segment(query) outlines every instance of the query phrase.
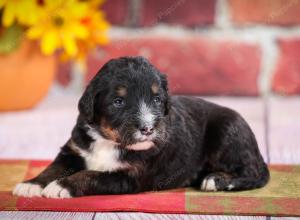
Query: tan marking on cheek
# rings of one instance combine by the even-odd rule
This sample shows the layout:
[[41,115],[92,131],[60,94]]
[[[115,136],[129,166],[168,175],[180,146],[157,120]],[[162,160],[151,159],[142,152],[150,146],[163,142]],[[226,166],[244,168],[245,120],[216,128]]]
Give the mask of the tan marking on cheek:
[[151,88],[153,93],[156,94],[158,93],[159,89],[159,87],[157,83],[153,83],[152,87]]
[[127,88],[123,87],[121,87],[117,89],[117,92],[118,96],[119,96],[123,97],[127,95]]
[[103,118],[101,121],[101,124],[100,129],[103,133],[105,137],[113,141],[117,142],[117,139],[118,141],[120,136],[117,130],[112,128],[107,121]]

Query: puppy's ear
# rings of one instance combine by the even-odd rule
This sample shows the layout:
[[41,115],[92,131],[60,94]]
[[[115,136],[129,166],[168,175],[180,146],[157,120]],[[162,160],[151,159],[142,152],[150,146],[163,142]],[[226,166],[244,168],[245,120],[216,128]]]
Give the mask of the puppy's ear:
[[95,95],[96,95],[93,88],[89,85],[84,92],[82,96],[79,101],[78,108],[81,115],[89,122],[90,122],[93,120],[94,116],[94,103]]
[[95,100],[98,94],[103,93],[106,91],[107,81],[106,82],[105,77],[109,72],[109,66],[112,61],[109,61],[101,68],[90,82],[79,101],[78,108],[80,113],[88,122],[92,122],[95,116]]
[[165,92],[166,97],[165,106],[165,114],[166,116],[169,112],[170,107],[170,103],[168,91],[168,85],[167,76],[164,74],[160,74],[161,85],[163,89]]

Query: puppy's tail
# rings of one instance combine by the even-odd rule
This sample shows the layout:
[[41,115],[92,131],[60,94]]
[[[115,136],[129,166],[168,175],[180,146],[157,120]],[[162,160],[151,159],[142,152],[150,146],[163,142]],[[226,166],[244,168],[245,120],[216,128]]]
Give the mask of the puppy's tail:
[[227,191],[228,190],[233,191],[246,190],[258,188],[265,186],[268,182],[270,178],[270,176],[268,168],[266,164],[265,163],[261,165],[259,171],[259,177],[240,177],[234,178],[230,181],[231,183],[228,187]]

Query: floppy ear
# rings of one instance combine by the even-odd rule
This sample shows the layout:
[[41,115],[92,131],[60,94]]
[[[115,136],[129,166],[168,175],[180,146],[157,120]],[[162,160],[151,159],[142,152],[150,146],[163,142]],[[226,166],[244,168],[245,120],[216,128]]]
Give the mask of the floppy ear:
[[80,114],[81,114],[86,118],[88,122],[91,122],[93,120],[94,114],[94,103],[95,95],[93,90],[94,90],[91,85],[89,85],[84,92],[82,96],[79,101],[78,107]]
[[166,116],[169,112],[170,107],[170,103],[168,91],[168,85],[167,76],[164,74],[160,74],[160,78],[162,87],[165,92],[166,96],[165,107],[165,114]]
[[95,116],[95,100],[98,94],[103,93],[105,93],[107,84],[107,82],[105,79],[106,76],[109,72],[109,65],[113,65],[113,61],[109,61],[101,67],[101,68],[90,82],[79,101],[78,108],[80,113],[88,122],[92,122]]

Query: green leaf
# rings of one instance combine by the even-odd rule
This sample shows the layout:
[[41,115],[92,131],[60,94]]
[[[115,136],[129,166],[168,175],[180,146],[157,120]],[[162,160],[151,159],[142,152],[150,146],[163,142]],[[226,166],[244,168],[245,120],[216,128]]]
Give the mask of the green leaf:
[[6,28],[0,32],[0,53],[5,54],[9,53],[13,51],[19,47],[20,43],[23,38],[23,28],[16,24],[13,24],[13,25],[7,28]]

